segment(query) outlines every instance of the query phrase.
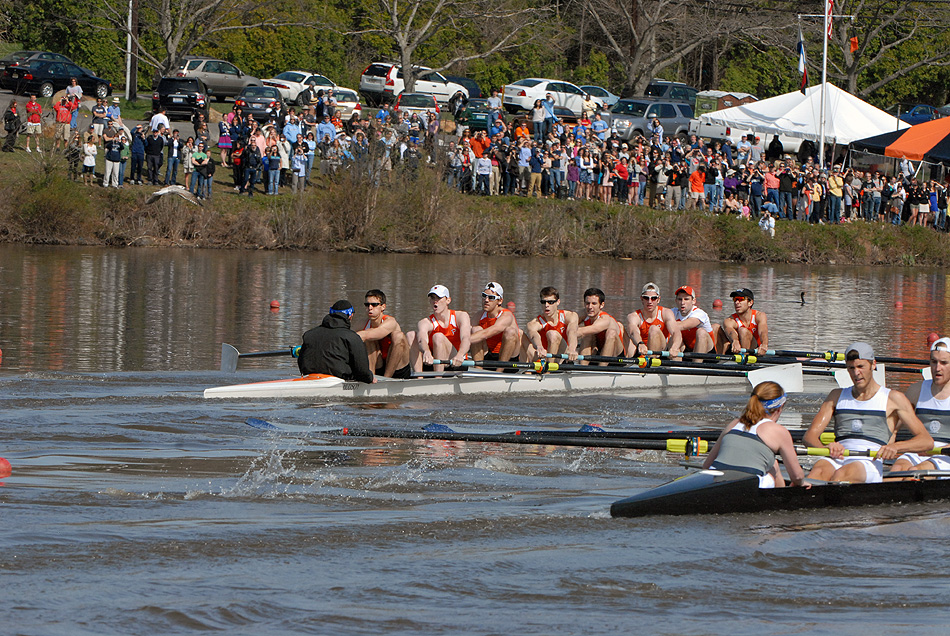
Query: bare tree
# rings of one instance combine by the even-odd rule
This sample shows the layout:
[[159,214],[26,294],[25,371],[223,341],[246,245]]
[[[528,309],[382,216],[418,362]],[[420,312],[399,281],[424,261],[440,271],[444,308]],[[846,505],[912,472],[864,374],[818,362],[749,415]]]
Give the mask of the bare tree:
[[651,79],[667,68],[673,66],[704,45],[740,32],[749,35],[755,31],[781,28],[781,22],[789,18],[752,11],[754,5],[729,3],[721,4],[691,0],[583,0],[583,8],[593,19],[603,36],[600,46],[619,62],[625,73],[625,94],[642,94]]
[[465,61],[482,58],[523,45],[533,29],[551,16],[553,10],[549,3],[523,0],[370,0],[367,4],[364,27],[356,30],[346,31],[347,35],[380,35],[390,40],[398,52],[406,91],[413,92],[417,77],[416,60],[419,49],[437,37],[458,36],[459,46],[445,62],[433,67],[438,72]]
[[[133,25],[131,32],[133,46],[141,60],[165,74],[177,68],[182,58],[200,45],[211,42],[226,32],[255,28],[312,25],[315,20],[288,19],[275,9],[275,3],[269,0],[132,0],[137,6],[141,29]],[[128,22],[129,0],[98,0],[99,9],[112,28],[126,35],[130,33]],[[91,21],[87,26],[103,28]],[[307,11],[301,11],[300,15],[308,15]],[[157,40],[158,46],[149,46]]]
[[[889,83],[925,66],[950,66],[950,40],[945,32],[949,12],[938,4],[923,4],[893,0],[843,0],[836,3],[835,12],[853,16],[855,20],[841,19],[835,20],[828,48],[835,47],[835,55],[829,54],[829,77],[844,82],[848,92],[864,98]],[[891,70],[869,83],[861,83],[861,75],[873,67]],[[851,37],[857,37],[857,50],[851,51]]]

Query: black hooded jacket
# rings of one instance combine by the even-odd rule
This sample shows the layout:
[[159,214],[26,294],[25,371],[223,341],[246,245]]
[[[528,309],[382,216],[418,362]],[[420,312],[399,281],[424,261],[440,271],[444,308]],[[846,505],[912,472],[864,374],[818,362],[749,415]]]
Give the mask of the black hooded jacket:
[[343,314],[329,313],[323,320],[320,326],[307,331],[303,336],[303,343],[298,356],[298,366],[302,375],[314,373],[332,375],[347,380],[354,380],[366,383],[373,383],[374,376],[370,369],[365,345],[359,336],[351,330],[349,321]]

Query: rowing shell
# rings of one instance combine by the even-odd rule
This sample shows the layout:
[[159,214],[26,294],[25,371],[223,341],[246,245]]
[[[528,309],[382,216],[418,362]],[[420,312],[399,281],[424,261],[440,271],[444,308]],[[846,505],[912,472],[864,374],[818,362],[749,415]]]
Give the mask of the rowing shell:
[[297,378],[209,388],[204,391],[204,398],[381,398],[407,396],[463,395],[472,394],[629,390],[654,390],[668,387],[747,386],[748,380],[743,377],[708,375],[683,375],[647,373],[611,373],[603,371],[572,371],[542,374],[506,374],[490,372],[471,371],[459,373],[451,377],[426,377],[401,380],[377,376],[377,382],[373,384],[348,381],[332,376],[313,374]]
[[[725,514],[730,513],[809,509],[950,500],[950,479],[934,479],[903,481],[889,481],[873,484],[858,484],[835,482],[813,486],[809,489],[798,487],[774,488],[759,488],[758,476],[737,471],[702,470],[677,480],[613,503],[609,511],[613,517],[634,517],[660,515]],[[945,471],[917,471],[914,476],[922,477],[932,473],[944,477],[948,475]]]

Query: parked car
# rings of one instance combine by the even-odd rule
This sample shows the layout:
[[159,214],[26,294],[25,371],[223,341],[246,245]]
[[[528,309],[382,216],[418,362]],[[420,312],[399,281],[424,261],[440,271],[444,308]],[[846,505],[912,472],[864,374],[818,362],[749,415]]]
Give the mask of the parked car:
[[694,105],[696,96],[699,90],[680,82],[676,82],[658,79],[654,79],[646,88],[644,94],[645,96],[660,99],[685,102]]
[[306,71],[285,71],[272,78],[262,80],[262,85],[275,88],[279,91],[283,99],[288,103],[295,103],[299,106],[305,105],[306,99],[304,92],[308,87],[312,88],[314,96],[319,89],[333,88],[337,85],[333,81],[322,75]]
[[96,76],[87,70],[68,62],[45,60],[34,60],[26,63],[6,67],[3,72],[2,85],[16,94],[27,94],[34,93],[45,98],[50,98],[58,91],[63,90],[69,85],[72,77],[76,78],[85,95],[104,98],[111,94],[112,86],[110,81]]
[[693,109],[689,104],[665,100],[657,101],[646,99],[621,99],[609,112],[605,119],[611,127],[616,129],[619,137],[625,140],[632,140],[639,136],[649,137],[649,124],[654,118],[658,118],[663,127],[665,136],[687,138],[689,133],[690,121],[693,117]]
[[620,97],[614,94],[602,87],[594,85],[582,85],[579,88],[594,97],[599,99],[605,108],[610,108],[619,101]]
[[353,113],[358,112],[362,118],[362,106],[360,102],[359,96],[355,90],[348,88],[338,86],[333,88],[333,94],[337,104],[337,110],[341,120],[347,120],[351,118]]
[[487,99],[475,98],[469,100],[465,108],[462,109],[460,123],[468,127],[473,133],[480,130],[486,132],[489,128],[489,123],[491,111],[488,105]]
[[250,114],[259,122],[265,122],[273,117],[276,121],[280,122],[286,111],[283,99],[279,90],[270,86],[249,86],[244,88],[235,100],[235,104],[241,108],[244,114]]
[[160,107],[164,107],[169,118],[176,116],[190,118],[197,113],[202,113],[209,122],[209,98],[207,88],[199,78],[185,78],[174,76],[161,78],[152,96],[152,111],[158,111]]
[[911,125],[914,125],[941,118],[943,114],[940,109],[924,104],[904,104],[900,103],[889,106],[886,111],[903,121]]
[[[374,106],[394,101],[405,89],[404,76],[401,66],[382,62],[378,62],[369,65],[361,75],[359,90],[360,94],[366,99],[368,105]],[[447,103],[450,97],[460,90],[468,98],[469,92],[463,85],[450,81],[441,74],[426,67],[416,67],[416,82],[414,92],[433,95],[438,103]]]
[[[579,121],[579,117],[576,115],[569,109],[557,106],[554,109],[554,113],[566,128],[570,132]],[[534,134],[533,123],[529,117],[525,121],[529,131],[532,135]]]
[[445,75],[445,77],[448,81],[463,85],[467,90],[469,99],[478,98],[482,98],[483,96],[482,92],[478,84],[472,79],[460,76],[449,75]]
[[[585,92],[579,87],[568,82],[538,78],[528,78],[511,83],[503,87],[503,105],[508,112],[530,111],[534,106],[535,100],[544,99],[549,92],[556,105],[569,109],[577,116],[582,115]],[[602,108],[603,103],[598,97],[591,96]]]
[[407,117],[414,113],[420,115],[430,112],[434,112],[439,115],[440,109],[437,100],[433,95],[425,93],[407,93],[403,92],[397,97],[394,110],[402,114]]
[[214,58],[191,56],[186,56],[182,61],[175,75],[182,78],[187,77],[200,79],[211,95],[217,100],[222,101],[227,97],[235,97],[247,86],[261,86],[261,81],[257,78],[245,74],[229,62]]

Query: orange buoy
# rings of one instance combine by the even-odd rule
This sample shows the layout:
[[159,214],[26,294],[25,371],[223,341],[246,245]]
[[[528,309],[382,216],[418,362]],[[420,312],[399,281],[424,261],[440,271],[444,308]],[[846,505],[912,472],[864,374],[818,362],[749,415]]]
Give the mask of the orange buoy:
[[12,473],[12,469],[11,465],[7,459],[0,457],[0,478],[9,477]]
[[895,308],[902,309],[903,307],[903,302],[899,300],[894,303]]
[[713,305],[712,305],[714,309],[721,309],[723,306],[722,300],[717,298],[713,301]]
[[939,339],[939,335],[935,332],[931,332],[928,336],[927,341],[928,347],[934,343],[935,341]]
[[516,309],[516,305],[514,301],[508,301],[506,305],[506,307],[509,311],[513,311]]
[[270,304],[270,308],[273,309],[279,309],[280,307],[280,302],[276,300],[272,300]]

